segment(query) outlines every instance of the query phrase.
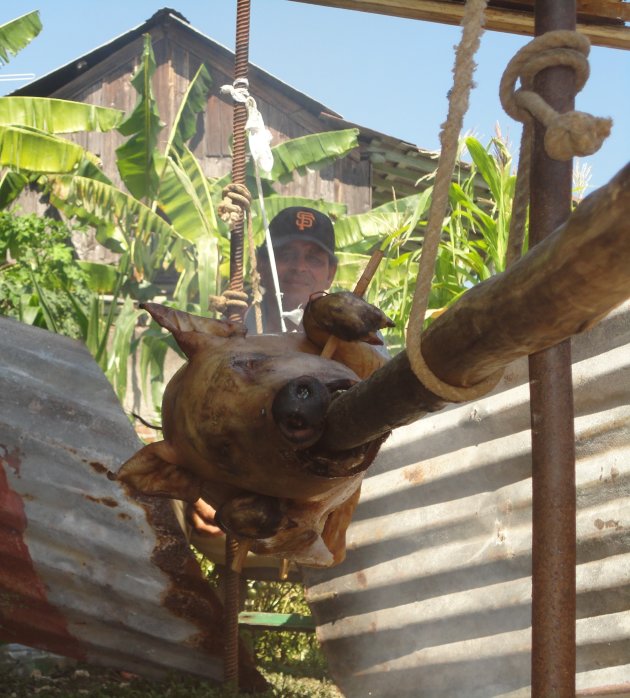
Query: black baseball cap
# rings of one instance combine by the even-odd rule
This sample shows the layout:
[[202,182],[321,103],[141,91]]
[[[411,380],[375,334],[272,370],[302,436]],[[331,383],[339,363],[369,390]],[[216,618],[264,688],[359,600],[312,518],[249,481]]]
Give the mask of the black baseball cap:
[[334,259],[335,255],[335,236],[332,221],[328,216],[320,211],[311,208],[300,206],[284,208],[272,219],[269,225],[269,232],[275,249],[294,240],[300,240],[314,243],[324,250]]

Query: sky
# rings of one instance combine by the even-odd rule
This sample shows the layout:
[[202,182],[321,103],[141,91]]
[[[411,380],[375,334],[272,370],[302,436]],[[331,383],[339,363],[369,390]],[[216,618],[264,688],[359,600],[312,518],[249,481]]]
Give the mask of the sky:
[[[251,0],[249,61],[350,121],[429,150],[438,150],[440,128],[448,113],[447,92],[451,86],[454,50],[461,36],[461,28],[433,23],[319,6],[288,0]],[[166,6],[176,9],[199,31],[234,51],[236,0],[169,0],[168,4],[146,0],[15,0],[0,5],[0,25],[31,10],[39,10],[44,29],[37,38],[0,71],[0,95],[26,84],[28,80],[5,80],[9,75],[31,73],[39,78],[135,27]],[[609,181],[630,159],[630,51],[593,46],[590,53],[591,77],[576,98],[576,109],[613,119],[613,132],[596,154],[576,161],[578,168],[589,167],[590,191]],[[501,75],[514,53],[531,39],[485,30],[476,59],[475,84],[463,129],[487,144],[498,125],[516,159],[521,127],[503,111],[497,94]]]

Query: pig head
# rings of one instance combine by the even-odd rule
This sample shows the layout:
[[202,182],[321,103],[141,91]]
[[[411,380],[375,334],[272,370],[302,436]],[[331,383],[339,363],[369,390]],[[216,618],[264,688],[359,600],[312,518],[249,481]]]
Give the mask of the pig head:
[[[248,541],[253,552],[286,558],[305,565],[328,566],[340,562],[345,557],[345,532],[358,500],[363,473],[373,460],[383,439],[347,451],[331,453],[318,446],[330,401],[383,364],[385,360],[369,343],[379,343],[374,331],[392,323],[378,310],[350,294],[318,295],[306,306],[304,324],[307,333],[247,337],[243,325],[199,317],[149,302],[143,306],[157,322],[171,332],[188,359],[170,381],[163,396],[163,441],[146,445],[122,466],[116,478],[139,493],[194,502],[201,497],[217,510],[217,524],[238,539]],[[331,332],[343,336],[332,361],[318,355]]]

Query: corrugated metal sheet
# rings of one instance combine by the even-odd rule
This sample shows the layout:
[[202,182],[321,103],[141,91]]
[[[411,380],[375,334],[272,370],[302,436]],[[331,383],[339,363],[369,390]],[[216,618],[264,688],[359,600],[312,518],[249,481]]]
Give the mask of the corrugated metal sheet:
[[[109,384],[85,348],[79,343],[0,317],[0,640],[17,642],[97,664],[121,668],[154,677],[171,670],[180,670],[221,681],[222,677],[222,607],[200,572],[167,500],[132,500],[118,483],[106,478],[141,445]],[[250,660],[241,659],[243,685],[262,684]]]
[[[339,567],[324,571],[306,570],[307,593],[335,679],[349,698],[372,696],[480,697],[530,695],[531,587],[531,484],[529,394],[525,361],[510,365],[499,388],[479,401],[453,407],[397,431],[386,444],[365,480],[361,501],[348,534],[348,559]],[[578,695],[630,695],[630,305],[626,305],[589,333],[573,341],[577,453],[577,487]]]

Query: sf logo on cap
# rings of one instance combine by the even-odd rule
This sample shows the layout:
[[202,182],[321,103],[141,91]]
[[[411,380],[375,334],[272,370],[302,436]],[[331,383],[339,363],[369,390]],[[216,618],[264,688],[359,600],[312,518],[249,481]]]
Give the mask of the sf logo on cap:
[[296,215],[296,225],[299,230],[302,231],[307,228],[312,228],[315,221],[315,217],[313,213],[306,211],[299,211]]

